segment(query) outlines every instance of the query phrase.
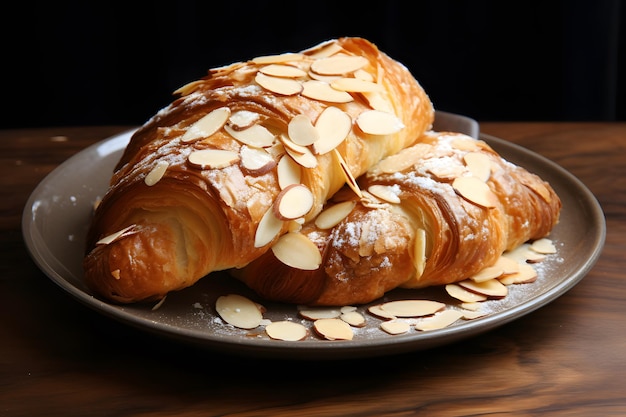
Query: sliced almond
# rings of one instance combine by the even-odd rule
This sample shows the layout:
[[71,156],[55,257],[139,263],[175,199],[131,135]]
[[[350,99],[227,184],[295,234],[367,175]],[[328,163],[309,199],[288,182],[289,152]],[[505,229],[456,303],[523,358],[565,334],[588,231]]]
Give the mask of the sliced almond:
[[502,276],[499,279],[500,282],[505,285],[520,284],[531,283],[535,281],[538,277],[537,271],[529,264],[523,263],[525,264],[520,264],[520,268],[518,272]]
[[147,186],[152,186],[156,184],[162,178],[166,171],[169,166],[169,164],[167,161],[161,160],[155,166],[145,177],[144,181]]
[[330,84],[332,88],[342,91],[362,93],[363,92],[374,92],[383,90],[380,85],[373,82],[355,78],[340,78],[333,81]]
[[236,327],[244,329],[252,329],[259,326],[263,317],[258,305],[247,298],[237,294],[227,294],[219,297],[216,301],[216,311],[223,320]]
[[298,61],[303,59],[303,55],[300,53],[282,53],[284,54],[270,55],[257,57],[251,60],[254,64],[262,64],[283,63],[293,61]]
[[476,282],[481,282],[500,277],[504,273],[504,269],[499,265],[495,265],[486,267],[481,270],[475,274],[469,277],[471,279]]
[[387,202],[397,204],[401,202],[397,191],[394,187],[390,186],[375,184],[368,187],[368,191],[375,196]]
[[329,84],[338,79],[342,78],[342,76],[340,75],[324,75],[318,74],[312,71],[309,71],[308,74],[309,78],[313,80],[322,81],[328,84]]
[[456,192],[463,197],[473,203],[486,208],[492,208],[497,206],[498,200],[495,194],[491,190],[487,184],[474,176],[469,176],[467,177],[458,177],[454,179],[452,185]]
[[301,146],[308,146],[316,142],[320,137],[317,129],[316,129],[308,116],[301,114],[291,119],[288,125],[288,135],[292,142]]
[[470,279],[465,280],[461,281],[457,284],[466,289],[489,297],[496,298],[501,298],[505,297],[508,293],[508,288],[497,279],[493,279],[481,282],[476,282]]
[[255,235],[254,247],[258,248],[264,246],[272,241],[279,233],[282,229],[284,223],[274,215],[274,209],[273,206],[268,209],[259,222]]
[[389,113],[394,114],[395,110],[392,104],[386,96],[379,92],[365,92],[361,93],[365,98],[372,109]]
[[481,303],[479,302],[462,302],[460,306],[462,309],[472,311],[476,311],[480,309],[481,307]]
[[361,80],[372,82],[376,82],[375,81],[374,75],[369,72],[362,69],[357,69],[359,70],[354,71],[354,78]]
[[332,318],[338,318],[342,313],[339,308],[327,307],[307,307],[298,310],[298,313],[304,318],[310,320],[314,320]]
[[136,233],[133,229],[137,226],[134,224],[129,226],[107,236],[97,241],[95,245],[106,245],[110,244],[119,239],[126,236]]
[[311,70],[319,74],[326,75],[333,75],[346,74],[357,70],[367,65],[369,61],[365,57],[359,56],[330,56],[332,57],[318,59],[313,62],[311,66]]
[[393,114],[377,110],[366,110],[359,115],[356,120],[356,123],[363,132],[372,135],[388,135],[396,133],[403,129],[404,125],[400,119]]
[[401,300],[385,302],[381,304],[381,309],[397,317],[417,317],[430,315],[445,308],[445,304],[440,302],[429,300],[421,300]]
[[423,273],[425,268],[426,262],[426,252],[427,238],[426,231],[421,228],[417,228],[415,235],[414,250],[414,254],[413,261],[416,272],[415,273],[415,278],[419,279]]
[[474,176],[484,182],[488,180],[491,174],[491,160],[486,154],[478,152],[469,152],[463,156],[464,161],[468,169],[472,174]]
[[522,264],[528,262],[538,262],[545,259],[545,255],[530,249],[530,244],[525,243],[512,250],[505,252],[503,256],[517,261]]
[[284,189],[288,186],[294,184],[299,184],[301,181],[301,166],[289,155],[283,155],[280,159],[277,166],[277,175],[280,189]]
[[242,166],[245,170],[254,175],[261,175],[266,173],[273,169],[276,165],[276,163],[272,156],[265,149],[246,146],[242,146],[240,153]]
[[339,164],[345,177],[346,182],[351,189],[362,199],[363,195],[354,176],[352,174],[347,164],[341,155],[337,150],[338,149],[333,149],[333,151],[335,158]]
[[242,130],[236,130],[225,124],[224,129],[234,138],[243,143],[253,147],[269,147],[273,144],[275,137],[270,131],[261,125],[256,124]]
[[313,143],[313,149],[316,154],[324,154],[335,148],[345,140],[352,128],[352,121],[349,115],[337,107],[329,106],[321,113],[316,122],[315,125],[319,135],[319,139]]
[[323,42],[308,49],[302,52],[306,54],[306,55],[316,59],[324,58],[335,54],[343,49],[335,40],[329,40]]
[[315,80],[310,80],[302,83],[303,88],[301,94],[306,97],[317,100],[334,103],[347,103],[353,101],[352,95],[344,91],[340,91],[332,88],[329,84],[323,81]]
[[226,167],[238,162],[240,158],[238,153],[233,151],[217,149],[204,149],[190,152],[188,160],[191,165],[202,169],[218,169]]
[[301,69],[290,65],[274,64],[270,64],[259,69],[260,72],[266,75],[270,76],[286,78],[299,78],[304,77],[308,74]]
[[463,317],[463,313],[457,310],[448,309],[443,311],[442,311],[435,314],[431,317],[421,319],[414,325],[416,329],[423,331],[435,330],[445,328],[449,326],[458,320]]
[[272,250],[277,259],[285,264],[294,268],[305,270],[314,270],[319,268],[322,260],[320,251],[314,243],[305,236],[299,233],[290,232],[280,237],[276,243],[272,246]]
[[264,88],[276,94],[287,96],[298,94],[303,91],[303,85],[299,81],[289,78],[285,78],[269,76],[259,72],[255,77],[255,81]]
[[545,238],[541,238],[531,243],[530,249],[538,253],[543,254],[553,254],[557,252],[554,243],[549,239]]
[[470,291],[461,286],[457,284],[451,283],[453,284],[447,284],[445,287],[446,292],[452,297],[466,303],[474,303],[484,301],[489,298],[485,295]]
[[472,310],[459,310],[462,314],[462,318],[466,320],[473,320],[482,317],[486,316],[488,314],[486,311]]
[[396,335],[406,333],[410,330],[410,325],[408,322],[400,320],[389,320],[391,321],[386,321],[380,324],[380,328],[387,333],[392,335]]
[[396,316],[389,312],[382,309],[381,304],[376,304],[378,305],[373,305],[369,307],[368,308],[368,312],[380,318],[387,320],[392,320],[397,318]]
[[302,146],[295,143],[288,138],[284,135],[280,135],[281,142],[282,142],[288,154],[300,165],[306,168],[315,168],[318,163],[317,159],[308,147]]
[[291,341],[295,341],[304,340],[308,335],[308,329],[304,326],[302,324],[286,320],[269,323],[265,328],[267,335],[271,338],[276,340]]
[[357,311],[348,311],[350,312],[345,312],[340,315],[339,318],[347,323],[351,326],[360,328],[366,326],[366,319],[362,314]]
[[261,115],[255,112],[246,110],[240,110],[231,114],[231,115],[228,119],[228,125],[234,130],[238,131],[246,129],[257,123],[261,120]]
[[322,337],[328,340],[352,340],[354,335],[350,325],[338,318],[330,318],[328,319],[320,319],[315,321],[313,325],[315,331]]
[[425,144],[416,144],[416,145],[406,148],[395,154],[385,158],[374,167],[375,172],[388,173],[394,173],[402,171],[413,166],[421,160],[431,149],[429,145]]
[[276,217],[282,220],[292,220],[306,215],[311,209],[314,203],[314,197],[309,188],[301,184],[293,184],[288,186],[280,192],[276,198],[274,205],[274,212]]
[[230,108],[226,107],[222,107],[213,110],[190,126],[180,140],[186,143],[191,142],[200,138],[207,138],[222,128],[228,119],[231,113]]
[[356,201],[345,201],[326,208],[319,214],[315,220],[315,226],[323,230],[332,228],[338,224],[345,218],[349,215],[356,205]]

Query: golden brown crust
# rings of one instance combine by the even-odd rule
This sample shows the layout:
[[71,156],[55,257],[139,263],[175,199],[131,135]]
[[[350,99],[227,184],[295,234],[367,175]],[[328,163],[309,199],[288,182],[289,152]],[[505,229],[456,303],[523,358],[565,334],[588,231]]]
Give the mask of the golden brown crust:
[[[313,305],[345,305],[366,303],[381,297],[386,292],[397,287],[418,288],[461,281],[493,263],[506,249],[512,249],[529,240],[545,237],[558,222],[561,206],[560,200],[550,185],[534,174],[503,159],[485,143],[460,134],[427,132],[417,144],[388,158],[368,171],[358,182],[364,191],[375,185],[388,187],[400,198],[400,203],[390,203],[369,197],[358,202],[353,211],[333,229],[321,230],[312,223],[305,225],[301,231],[317,244],[324,255],[323,268],[308,273],[282,266],[270,251],[243,269],[231,272],[267,299]],[[471,175],[465,157],[469,154],[485,156],[480,161],[490,167],[490,174],[486,184],[497,198],[491,207],[484,207],[461,195],[453,186],[454,179]],[[297,298],[292,298],[296,288],[307,288],[306,292],[299,289]],[[420,230],[424,230],[424,239],[420,238]],[[348,198],[359,199],[348,193]]]
[[[306,97],[302,94],[282,95],[260,86],[255,80],[261,68],[269,64],[253,60],[213,70],[206,77],[179,88],[180,97],[155,115],[133,135],[112,176],[109,189],[96,211],[88,236],[84,266],[86,282],[97,295],[113,301],[126,302],[160,299],[169,292],[189,286],[210,272],[243,266],[267,251],[275,239],[259,248],[254,245],[255,233],[260,220],[273,203],[280,190],[276,168],[260,173],[251,173],[238,162],[223,168],[201,169],[187,161],[192,152],[204,149],[221,149],[238,153],[245,146],[222,128],[209,136],[186,142],[181,138],[202,118],[214,110],[227,106],[232,114],[243,110],[256,117],[254,123],[268,129],[276,138],[270,152],[276,160],[285,152],[280,142],[281,135],[287,135],[289,122],[297,115],[305,115],[314,123],[324,109],[333,106],[349,115],[353,126],[345,139],[336,149],[354,176],[360,175],[381,159],[410,145],[433,124],[434,110],[426,93],[405,67],[378,50],[375,45],[361,38],[343,38],[327,43],[341,55],[366,57],[367,62],[360,70],[382,88],[376,98],[405,125],[401,130],[387,134],[367,134],[354,123],[360,114],[373,108],[375,101],[365,93],[351,92],[352,100],[346,103],[334,103]],[[313,193],[314,203],[306,218],[314,218],[327,199],[346,183],[334,151],[315,156],[317,167],[302,169],[302,182]],[[329,50],[319,47],[305,51],[288,63],[307,72],[317,56]],[[168,164],[163,177],[151,186],[145,184],[146,177],[160,163]],[[103,238],[127,228],[129,232],[107,244],[97,243]],[[286,232],[290,222],[285,222],[280,233]],[[351,71],[349,77],[356,77],[356,71]],[[244,129],[240,124],[232,129]]]

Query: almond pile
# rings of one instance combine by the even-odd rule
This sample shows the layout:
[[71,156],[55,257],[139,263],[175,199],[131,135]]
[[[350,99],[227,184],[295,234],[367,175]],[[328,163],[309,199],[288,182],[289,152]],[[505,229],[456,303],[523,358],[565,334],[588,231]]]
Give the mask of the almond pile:
[[443,286],[446,292],[454,301],[448,303],[424,299],[404,299],[380,302],[369,306],[363,312],[354,306],[332,307],[298,307],[297,317],[273,322],[263,318],[266,308],[242,296],[234,294],[220,296],[216,303],[216,311],[224,322],[236,328],[248,330],[263,328],[266,336],[271,340],[298,341],[313,337],[322,340],[353,340],[357,334],[355,330],[366,326],[368,319],[376,319],[380,330],[389,335],[407,334],[413,329],[417,331],[427,331],[445,328],[461,320],[471,320],[486,316],[490,313],[482,308],[481,303],[486,301],[504,299],[508,294],[508,286],[516,284],[528,284],[536,281],[538,274],[532,264],[543,260],[547,255],[556,253],[556,249],[551,239],[543,238],[530,243],[526,243],[511,251],[505,252],[495,264],[460,282]]

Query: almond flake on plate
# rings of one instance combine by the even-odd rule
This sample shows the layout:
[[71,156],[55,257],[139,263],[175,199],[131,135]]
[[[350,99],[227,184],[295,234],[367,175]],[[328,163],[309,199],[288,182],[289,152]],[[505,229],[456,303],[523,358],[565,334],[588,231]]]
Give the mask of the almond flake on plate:
[[247,298],[237,294],[221,295],[216,301],[216,311],[224,321],[236,327],[244,329],[252,329],[258,327],[263,319],[262,312],[257,304]]
[[452,297],[466,303],[485,301],[489,298],[485,295],[470,291],[457,284],[451,283],[453,284],[447,284],[445,287],[446,292]]
[[344,312],[338,317],[353,327],[364,327],[366,323],[365,317],[357,311],[352,311],[348,312]]
[[465,280],[461,281],[457,284],[468,290],[474,292],[490,297],[497,298],[501,298],[505,297],[508,293],[508,288],[497,279],[492,279],[485,281],[480,282],[476,282],[470,279]]
[[303,307],[298,310],[298,314],[304,318],[311,320],[316,320],[326,318],[338,318],[342,313],[341,309],[332,307]]
[[551,254],[556,253],[556,248],[551,240],[546,238],[542,238],[537,240],[536,240],[530,244],[530,249],[531,249],[541,254]]
[[424,331],[441,329],[449,326],[455,322],[459,319],[463,317],[463,313],[457,310],[449,309],[437,313],[430,317],[423,318],[414,324],[414,327],[419,330]]
[[314,330],[321,336],[329,340],[352,340],[354,335],[354,334],[349,324],[338,318],[328,318],[326,319],[318,319],[313,324]]
[[305,339],[308,335],[308,331],[306,327],[301,324],[286,320],[269,323],[265,328],[267,335],[271,338],[276,340],[291,341],[297,341]]
[[520,264],[520,268],[518,272],[513,273],[503,276],[497,279],[504,285],[518,284],[522,284],[534,282],[538,276],[537,272],[531,264],[523,263],[525,264]]
[[429,300],[421,300],[423,299],[413,300],[408,299],[404,300],[391,301],[380,304],[380,308],[384,311],[397,317],[417,317],[430,315],[445,308],[445,304],[440,302]]
[[389,320],[391,321],[386,321],[380,324],[380,328],[387,333],[392,335],[396,335],[406,333],[410,330],[410,325],[408,322],[400,320]]

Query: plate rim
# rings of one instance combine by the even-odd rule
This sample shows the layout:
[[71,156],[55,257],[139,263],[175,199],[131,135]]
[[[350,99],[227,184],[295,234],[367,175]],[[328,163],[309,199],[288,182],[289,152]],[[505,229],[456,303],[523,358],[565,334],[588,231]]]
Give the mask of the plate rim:
[[597,232],[594,236],[593,251],[577,271],[535,297],[509,309],[475,320],[467,321],[461,325],[402,337],[382,338],[371,340],[334,342],[323,340],[289,342],[250,338],[244,343],[234,338],[210,337],[192,329],[184,329],[161,322],[151,321],[128,312],[121,306],[103,301],[77,287],[48,264],[38,242],[32,214],[34,202],[43,188],[81,157],[108,143],[129,139],[135,129],[129,129],[95,143],[80,151],[60,164],[37,184],[28,199],[22,214],[22,235],[31,258],[43,273],[76,300],[99,313],[123,323],[155,335],[180,341],[191,345],[232,354],[270,358],[326,360],[386,356],[431,348],[483,333],[522,317],[544,306],[558,298],[579,283],[595,265],[602,251],[606,237],[606,224],[604,214],[598,200],[583,182],[555,162],[522,146],[488,134],[480,133],[478,137],[497,149],[501,148],[534,159],[547,169],[556,173],[573,185],[585,195],[580,196],[591,213],[590,220]]

